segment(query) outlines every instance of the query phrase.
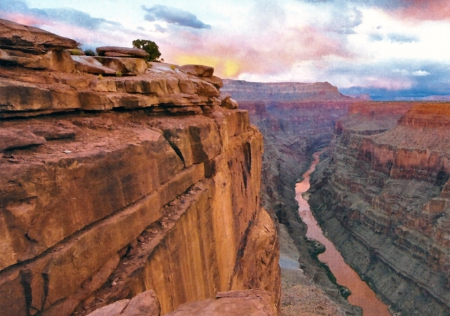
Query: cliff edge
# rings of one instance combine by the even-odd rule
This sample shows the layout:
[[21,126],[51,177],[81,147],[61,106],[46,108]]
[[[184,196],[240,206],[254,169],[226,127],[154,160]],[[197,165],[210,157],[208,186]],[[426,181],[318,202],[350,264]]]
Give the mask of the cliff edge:
[[279,249],[276,229],[270,216],[260,205],[260,187],[263,145],[261,133],[249,123],[247,111],[239,110],[230,98],[219,100],[221,79],[214,76],[210,67],[189,65],[180,67],[162,63],[149,63],[132,52],[130,57],[74,56],[67,50],[76,48],[75,42],[38,29],[0,20],[0,241],[0,309],[3,315],[84,315],[100,307],[153,289],[162,315],[174,311],[183,303],[214,298],[218,292],[261,289],[264,294],[226,294],[238,300],[244,297],[263,297],[268,316],[278,312],[280,298]]

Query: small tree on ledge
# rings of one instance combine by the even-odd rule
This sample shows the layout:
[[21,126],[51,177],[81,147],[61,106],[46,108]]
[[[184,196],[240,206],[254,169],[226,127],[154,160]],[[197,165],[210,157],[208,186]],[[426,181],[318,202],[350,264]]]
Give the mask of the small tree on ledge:
[[161,55],[158,45],[154,42],[149,40],[137,39],[132,42],[133,47],[137,48],[142,49],[151,55],[146,59],[149,61],[155,61],[160,62],[159,58]]

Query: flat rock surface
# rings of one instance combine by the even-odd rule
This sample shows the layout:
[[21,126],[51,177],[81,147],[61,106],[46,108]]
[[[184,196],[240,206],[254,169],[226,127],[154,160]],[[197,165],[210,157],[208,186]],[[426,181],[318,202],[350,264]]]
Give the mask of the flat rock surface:
[[215,299],[196,301],[184,304],[175,311],[165,315],[170,316],[239,316],[243,315],[252,316],[277,316],[277,309],[271,303],[270,294],[264,291],[258,290],[248,290],[246,291],[236,291],[220,293],[217,294]]
[[74,48],[78,45],[76,41],[45,31],[41,29],[12,22],[4,19],[0,19],[0,48],[3,48],[17,50],[33,53],[44,53],[49,50],[58,50]]
[[96,50],[100,56],[124,57],[128,56],[133,57],[138,57],[145,58],[149,57],[149,54],[143,50],[138,48],[116,47],[118,46],[103,46],[101,47],[97,47]]
[[212,76],[214,72],[214,68],[212,67],[200,65],[194,65],[190,64],[188,65],[184,65],[179,67],[179,70],[187,74],[188,74],[200,77],[212,77]]

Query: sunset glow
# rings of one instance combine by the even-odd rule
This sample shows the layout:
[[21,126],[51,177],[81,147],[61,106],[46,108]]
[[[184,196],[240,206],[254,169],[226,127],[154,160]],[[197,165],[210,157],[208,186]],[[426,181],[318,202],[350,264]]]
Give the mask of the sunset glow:
[[221,77],[265,82],[276,81],[297,81],[304,82],[327,81],[335,85],[344,93],[352,94],[365,93],[392,99],[406,97],[424,97],[432,95],[449,95],[450,69],[450,6],[449,1],[397,0],[391,1],[337,0],[318,1],[310,0],[287,0],[282,2],[249,0],[209,1],[206,5],[202,0],[184,1],[168,0],[163,3],[156,0],[134,1],[117,0],[113,2],[99,1],[65,1],[63,6],[59,0],[5,0],[0,3],[0,17],[24,24],[36,26],[61,35],[73,38],[81,43],[83,49],[104,45],[116,45],[129,47],[134,39],[141,38],[154,40],[158,44],[165,61],[179,64],[200,63],[215,67],[215,74]]

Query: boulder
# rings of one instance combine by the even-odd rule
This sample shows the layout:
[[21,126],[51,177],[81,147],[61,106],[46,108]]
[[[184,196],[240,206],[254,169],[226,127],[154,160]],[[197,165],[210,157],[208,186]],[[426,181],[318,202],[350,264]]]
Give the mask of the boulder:
[[120,57],[133,57],[148,58],[149,54],[143,50],[142,49],[134,48],[121,47],[111,46],[102,46],[104,47],[100,47],[96,48],[97,53],[101,56]]
[[140,74],[144,74],[148,67],[146,61],[141,58],[119,57],[109,57],[97,56],[93,57],[98,61],[104,66],[112,69],[118,73],[136,75]]
[[119,316],[124,309],[130,301],[129,299],[123,299],[125,300],[120,300],[114,303],[101,308],[96,310],[88,315],[89,316]]
[[100,62],[93,57],[91,56],[72,56],[73,61],[74,59],[76,69],[82,72],[83,72],[94,74],[116,75],[116,70],[114,70],[108,67],[103,66]]
[[0,130],[0,152],[10,149],[27,147],[32,146],[41,145],[46,143],[46,139],[42,136],[38,136],[30,132],[22,131],[14,129],[9,129],[5,128]]
[[141,293],[136,296],[131,300],[123,311],[121,315],[126,316],[143,316],[141,315],[150,316],[160,316],[160,307],[159,302],[154,291],[150,290],[145,292]]
[[43,54],[50,50],[57,50],[72,49],[77,47],[78,43],[74,40],[51,33],[41,29],[16,23],[8,20],[0,19],[0,48],[16,50],[22,51],[34,54]]
[[229,109],[238,109],[239,105],[238,102],[233,99],[229,96],[227,96],[222,100],[221,105],[223,107]]
[[116,302],[98,309],[87,315],[90,316],[160,316],[160,307],[159,302],[154,291],[153,290],[149,290],[139,294],[130,300],[128,299],[120,300]]
[[204,77],[202,78],[203,80],[208,82],[212,84],[217,88],[219,89],[223,87],[223,80],[220,78],[216,76],[213,76],[209,77]]
[[215,299],[211,299],[189,302],[182,305],[175,311],[165,315],[168,316],[239,316],[243,315],[252,316],[273,316],[278,315],[277,309],[271,302],[271,296],[268,292],[261,290],[244,290],[240,291],[234,291],[218,293]]
[[200,77],[212,77],[214,72],[214,68],[209,66],[199,65],[187,64],[189,65],[184,65],[179,67],[178,69],[184,73]]

